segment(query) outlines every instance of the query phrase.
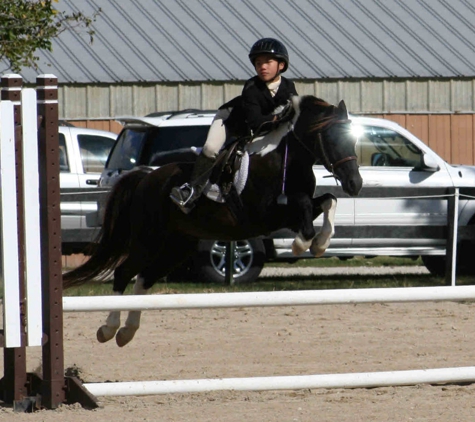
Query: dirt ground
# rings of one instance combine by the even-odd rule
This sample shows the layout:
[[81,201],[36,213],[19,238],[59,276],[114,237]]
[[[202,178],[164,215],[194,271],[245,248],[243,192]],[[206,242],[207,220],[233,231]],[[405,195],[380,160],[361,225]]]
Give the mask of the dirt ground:
[[[132,342],[123,348],[117,347],[114,341],[100,345],[95,338],[95,332],[106,317],[106,313],[65,313],[65,367],[78,367],[82,380],[90,382],[217,378],[363,372],[471,366],[475,363],[474,303],[439,303],[328,305],[309,307],[249,308],[219,310],[151,311],[144,313],[141,328]],[[101,408],[92,411],[83,409],[78,405],[65,406],[53,411],[45,410],[29,414],[14,413],[11,408],[0,406],[0,420],[42,422],[62,421],[82,422],[88,419],[98,422],[115,420],[132,421],[210,421],[214,422],[271,421],[287,422],[306,421],[475,421],[475,384],[438,386],[423,385],[366,389],[317,389],[301,391],[254,392],[222,392],[152,396],[100,397]],[[41,364],[39,348],[33,348],[28,355],[28,370],[33,371]]]

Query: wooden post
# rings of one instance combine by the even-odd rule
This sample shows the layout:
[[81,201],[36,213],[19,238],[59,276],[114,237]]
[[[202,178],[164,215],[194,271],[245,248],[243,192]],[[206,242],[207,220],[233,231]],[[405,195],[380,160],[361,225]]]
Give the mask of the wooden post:
[[18,75],[14,74],[4,75],[1,79],[1,84],[2,88],[1,95],[1,100],[9,100],[13,102],[14,106],[15,140],[16,172],[17,192],[17,205],[19,248],[19,266],[20,300],[22,335],[22,346],[17,348],[4,348],[4,377],[1,383],[3,400],[7,403],[13,404],[16,402],[21,402],[27,395],[26,352],[24,340],[25,314],[24,301],[25,294],[24,283],[24,264],[23,241],[24,237],[23,210],[23,199],[22,154],[21,123],[21,98],[22,78]]
[[52,75],[41,75],[36,78],[37,86],[38,115],[41,120],[38,133],[38,140],[40,189],[40,217],[42,261],[43,327],[48,340],[43,347],[43,364],[42,405],[50,409],[56,408],[65,401],[64,380],[63,321],[62,295],[61,227],[59,169],[58,107],[57,78]]
[[33,374],[29,374],[32,384],[36,384],[36,390],[41,389],[41,404],[48,409],[56,409],[60,404],[78,402],[87,408],[98,408],[97,399],[85,389],[77,378],[64,376],[65,371],[64,364],[62,286],[61,226],[59,168],[58,107],[58,99],[57,78],[53,75],[39,75],[37,81],[38,115],[41,121],[38,133],[40,212],[42,263],[42,297],[43,323],[44,333],[47,340],[42,349],[43,359],[43,378],[39,379]]

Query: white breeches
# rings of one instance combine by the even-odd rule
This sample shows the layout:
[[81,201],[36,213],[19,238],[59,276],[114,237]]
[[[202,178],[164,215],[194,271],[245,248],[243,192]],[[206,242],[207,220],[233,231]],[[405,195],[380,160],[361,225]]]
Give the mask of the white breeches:
[[227,133],[224,121],[229,117],[231,109],[220,109],[216,114],[210,127],[207,137],[207,139],[203,147],[202,153],[206,156],[210,158],[215,158],[218,154],[225,142],[227,138]]

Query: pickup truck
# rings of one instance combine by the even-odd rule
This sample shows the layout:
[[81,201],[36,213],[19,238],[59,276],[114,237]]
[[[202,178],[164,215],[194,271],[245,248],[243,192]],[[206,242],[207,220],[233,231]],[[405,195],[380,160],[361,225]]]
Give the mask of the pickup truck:
[[[466,236],[459,238],[457,269],[466,273],[475,274],[475,267],[472,256],[475,237],[472,229],[475,223],[475,167],[451,165],[443,160],[423,142],[403,127],[389,120],[357,116],[352,116],[352,129],[358,138],[357,155],[364,186],[358,197],[349,198],[322,165],[315,165],[316,186],[315,195],[331,192],[339,199],[335,219],[335,235],[323,257],[335,256],[344,259],[356,256],[374,256],[378,255],[420,257],[432,274],[443,275],[445,271],[445,259],[448,228],[448,199],[458,187],[460,195],[458,214],[459,231]],[[111,152],[100,180],[100,188],[110,188],[121,175],[139,165],[162,165],[172,161],[193,161],[205,140],[214,112],[186,110],[182,112],[156,113],[143,117],[126,117],[119,119],[125,126]],[[295,234],[285,229],[266,237],[237,241],[234,278],[236,282],[251,281],[257,277],[266,261],[277,260],[291,262],[302,257],[310,258],[308,253],[298,257],[292,256],[291,245]],[[197,252],[190,265],[194,278],[212,281],[224,281],[226,242],[201,240]],[[319,217],[313,224],[317,227],[323,223]]]
[[117,138],[117,134],[106,131],[76,127],[62,124],[59,128],[59,148],[61,203],[62,255],[70,255],[76,253],[82,253],[94,238],[95,230],[87,226],[86,215],[97,210],[97,204],[100,193],[97,186],[99,178],[104,167],[107,157]]

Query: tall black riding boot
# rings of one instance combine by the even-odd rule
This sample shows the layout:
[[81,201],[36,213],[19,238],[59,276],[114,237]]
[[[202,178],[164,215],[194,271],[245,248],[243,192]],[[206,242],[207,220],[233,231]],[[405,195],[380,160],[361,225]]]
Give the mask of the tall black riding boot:
[[196,200],[200,197],[203,190],[211,174],[215,162],[215,158],[206,157],[202,152],[197,158],[192,172],[191,181],[179,187],[175,187],[171,190],[170,197],[174,203],[176,203],[185,214],[187,214],[194,208]]

